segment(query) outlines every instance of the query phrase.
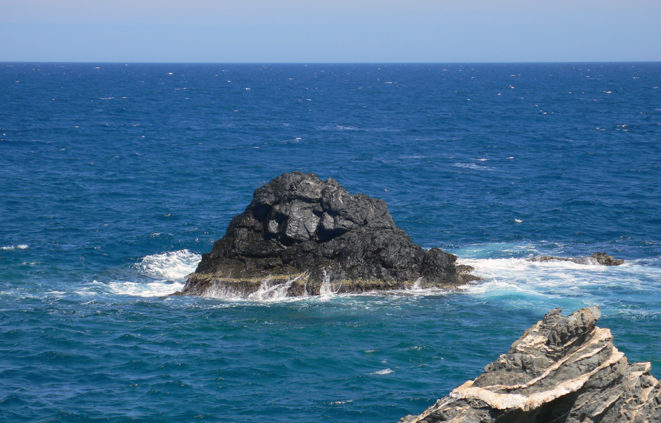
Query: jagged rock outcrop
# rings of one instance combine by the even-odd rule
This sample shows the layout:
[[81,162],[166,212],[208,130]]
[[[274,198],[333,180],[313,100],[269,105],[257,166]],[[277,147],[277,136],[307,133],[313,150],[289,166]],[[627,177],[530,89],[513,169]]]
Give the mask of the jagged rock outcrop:
[[552,310],[511,346],[508,352],[486,367],[482,375],[461,385],[418,416],[406,416],[400,422],[413,423],[431,423],[442,422],[465,423],[511,422],[542,423],[559,422],[569,423],[588,422],[592,423],[661,422],[661,388],[658,381],[650,373],[651,363],[629,363],[623,353],[613,346],[611,331],[594,325],[601,315],[598,307],[580,309],[567,317],[562,317],[560,308]]
[[243,213],[232,220],[224,237],[215,243],[211,252],[204,255],[195,272],[189,277],[182,293],[193,295],[249,295],[260,290],[277,289],[291,296],[320,294],[327,290],[335,292],[358,292],[404,288],[416,285],[423,287],[434,286],[442,287],[455,286],[477,278],[469,275],[470,267],[455,265],[456,257],[437,248],[426,250],[412,242],[409,236],[395,225],[384,201],[361,194],[351,195],[333,179],[322,180],[312,173],[293,172],[282,174],[255,191],[253,200]]
[[615,258],[604,252],[596,252],[591,255],[592,256],[584,257],[569,258],[552,256],[540,256],[532,257],[527,260],[532,261],[544,262],[551,261],[568,261],[579,264],[598,264],[608,266],[617,266],[623,264],[624,260]]

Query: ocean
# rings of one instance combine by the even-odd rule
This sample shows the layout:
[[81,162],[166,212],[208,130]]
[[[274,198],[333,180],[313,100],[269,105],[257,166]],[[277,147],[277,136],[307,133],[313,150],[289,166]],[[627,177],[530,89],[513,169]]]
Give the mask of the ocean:
[[[464,381],[473,378],[548,310],[560,306],[567,313],[589,304],[602,306],[600,326],[612,329],[617,347],[632,361],[652,361],[654,375],[661,378],[661,63],[511,64],[72,64],[0,63],[0,422],[179,421],[278,422],[394,422],[406,414],[417,414]],[[264,297],[255,299],[172,297],[232,219],[248,205],[254,190],[279,174],[296,170],[334,178],[350,192],[385,199],[396,224],[424,247],[439,247],[458,255],[482,280],[454,291],[424,290],[301,298]],[[540,254],[579,258],[602,250],[627,262],[617,267],[525,260]]]

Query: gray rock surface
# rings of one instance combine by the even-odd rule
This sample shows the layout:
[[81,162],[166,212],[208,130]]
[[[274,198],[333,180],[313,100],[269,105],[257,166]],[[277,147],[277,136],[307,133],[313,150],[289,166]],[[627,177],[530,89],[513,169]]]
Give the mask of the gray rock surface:
[[520,422],[533,423],[560,422],[569,423],[588,422],[592,423],[661,422],[661,388],[658,381],[650,373],[651,363],[629,363],[623,353],[613,346],[611,331],[595,325],[601,314],[598,307],[580,309],[567,317],[562,317],[560,309],[551,310],[543,319],[526,331],[520,339],[513,343],[508,352],[487,366],[482,375],[461,385],[418,416],[407,416],[400,422],[413,423],[427,423],[446,422],[461,423]]
[[615,258],[604,252],[594,252],[591,256],[585,257],[581,257],[569,258],[553,256],[538,256],[527,259],[530,261],[546,262],[547,261],[568,261],[579,264],[585,264],[592,265],[596,264],[608,266],[615,266],[623,264],[624,260]]
[[215,243],[211,252],[204,255],[195,272],[189,278],[182,293],[192,295],[246,295],[277,289],[290,296],[319,294],[329,290],[335,292],[358,292],[406,288],[414,286],[427,287],[442,287],[455,286],[477,278],[469,274],[470,267],[455,265],[456,257],[437,248],[426,250],[412,242],[409,236],[395,225],[385,202],[362,194],[351,195],[333,179],[322,180],[312,173],[293,172],[280,175],[255,191],[252,201],[245,211],[232,220],[224,237]]

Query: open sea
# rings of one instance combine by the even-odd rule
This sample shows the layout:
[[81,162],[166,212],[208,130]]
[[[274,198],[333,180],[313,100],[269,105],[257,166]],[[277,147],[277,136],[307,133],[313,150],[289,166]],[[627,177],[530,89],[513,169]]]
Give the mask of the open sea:
[[[611,328],[617,346],[633,361],[652,361],[654,375],[661,378],[661,63],[570,64],[290,64],[60,64],[0,63],[0,422],[197,422],[395,422],[404,415],[418,413],[465,380],[474,378],[550,308],[562,307],[566,313],[587,305],[600,305],[604,316],[598,325]],[[282,172],[299,170],[337,179],[351,193],[365,193],[385,200],[396,223],[423,247],[437,246],[456,254],[483,279],[457,291],[417,290],[383,294],[253,299],[171,297],[235,216],[247,206],[254,190]],[[534,255],[585,256],[601,250],[627,261],[619,268],[559,262],[535,263],[524,260]]]

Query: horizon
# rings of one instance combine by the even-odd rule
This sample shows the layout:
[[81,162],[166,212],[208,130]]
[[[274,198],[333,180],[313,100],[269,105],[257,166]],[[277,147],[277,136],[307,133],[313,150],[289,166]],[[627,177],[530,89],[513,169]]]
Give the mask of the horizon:
[[523,61],[483,62],[325,62],[321,61],[297,62],[261,62],[257,61],[251,62],[215,62],[211,61],[171,62],[147,61],[142,62],[120,61],[4,61],[0,60],[0,64],[6,65],[11,64],[78,64],[83,65],[87,64],[92,65],[193,65],[197,64],[204,65],[313,65],[539,65],[543,65],[554,64],[558,65],[571,64],[660,64],[661,60],[649,60],[595,61]]
[[239,4],[225,1],[198,0],[192,5],[183,5],[173,0],[144,0],[137,4],[124,0],[102,0],[82,6],[70,0],[64,0],[55,4],[46,0],[0,0],[0,36],[6,41],[0,45],[0,62],[87,63],[593,63],[612,62],[661,62],[661,52],[658,48],[661,31],[657,17],[661,15],[661,3],[648,0],[587,0],[579,4],[566,0],[549,3],[508,0],[494,4],[485,0],[467,0],[463,2],[434,2],[430,0],[415,0],[405,5],[392,0],[366,0],[358,4],[343,0],[324,0],[311,4],[298,0],[284,0],[276,4],[263,0],[248,0]]

